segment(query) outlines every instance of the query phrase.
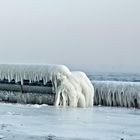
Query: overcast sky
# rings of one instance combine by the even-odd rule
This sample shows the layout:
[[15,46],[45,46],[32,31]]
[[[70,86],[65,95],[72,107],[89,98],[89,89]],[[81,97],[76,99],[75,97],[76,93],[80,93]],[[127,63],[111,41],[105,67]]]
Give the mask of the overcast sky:
[[46,64],[50,63],[57,64],[65,64],[71,67],[75,68],[92,70],[97,69],[101,70],[113,68],[118,70],[122,68],[132,70],[139,70],[140,64],[140,0],[21,0],[1,0],[0,3],[0,63],[39,63]]

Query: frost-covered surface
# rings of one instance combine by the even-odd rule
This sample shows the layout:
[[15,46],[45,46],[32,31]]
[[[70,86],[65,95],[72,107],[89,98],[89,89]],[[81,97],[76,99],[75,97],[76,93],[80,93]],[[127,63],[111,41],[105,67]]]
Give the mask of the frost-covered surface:
[[6,104],[0,103],[0,139],[7,140],[84,140],[140,140],[140,110],[131,108],[127,109],[127,108],[104,107],[84,108],[86,109],[80,108],[56,107],[52,107],[44,105],[40,106],[41,105],[30,105],[10,104]]
[[21,85],[23,85],[23,81],[25,80],[29,80],[29,82],[43,80],[43,81],[45,85],[48,81],[52,81],[53,89],[54,93],[56,93],[54,105],[57,106],[61,105],[62,106],[81,107],[92,107],[93,105],[94,88],[93,88],[92,84],[88,78],[87,77],[85,73],[81,72],[71,72],[66,66],[62,65],[6,65],[2,64],[4,65],[0,65],[0,78],[1,80],[6,79],[8,79],[9,82],[14,79],[17,82],[21,81]]
[[113,106],[129,107],[133,107],[140,108],[140,83],[138,82],[126,82],[108,81],[95,81],[94,84],[95,89],[94,104],[98,105]]

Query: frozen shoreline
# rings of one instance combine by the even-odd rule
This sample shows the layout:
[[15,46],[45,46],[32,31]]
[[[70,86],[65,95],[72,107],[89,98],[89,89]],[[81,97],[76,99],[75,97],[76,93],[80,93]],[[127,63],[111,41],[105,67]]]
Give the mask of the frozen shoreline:
[[104,139],[109,140],[121,140],[121,138],[129,140],[133,139],[138,140],[140,139],[140,110],[131,108],[127,109],[128,108],[105,107],[97,107],[82,109],[84,108],[67,108],[55,107],[43,105],[30,105],[10,104],[0,103],[0,139],[9,140],[24,140],[24,139],[28,140],[32,139],[33,140],[50,140],[57,139],[55,140],[64,139],[91,139],[100,140]]

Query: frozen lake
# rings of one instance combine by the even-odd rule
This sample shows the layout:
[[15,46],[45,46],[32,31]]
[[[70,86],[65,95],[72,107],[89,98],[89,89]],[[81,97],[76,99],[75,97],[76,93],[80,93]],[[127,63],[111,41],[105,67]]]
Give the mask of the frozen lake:
[[25,140],[23,139],[30,140],[60,140],[64,139],[69,140],[79,140],[83,139],[88,140],[128,140],[140,140],[140,110],[131,108],[127,109],[128,108],[105,107],[97,107],[82,109],[84,108],[67,108],[55,107],[43,105],[42,106],[38,105],[30,105],[10,104],[0,103],[0,139],[7,140]]

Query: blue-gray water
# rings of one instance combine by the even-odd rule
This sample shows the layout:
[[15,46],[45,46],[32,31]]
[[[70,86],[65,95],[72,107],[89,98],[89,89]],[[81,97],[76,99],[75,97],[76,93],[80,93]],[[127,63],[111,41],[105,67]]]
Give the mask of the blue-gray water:
[[140,74],[138,73],[108,73],[110,72],[103,73],[99,72],[101,73],[87,73],[87,74],[90,79],[90,80],[94,81],[92,80],[99,81],[119,81],[134,82],[140,82]]

